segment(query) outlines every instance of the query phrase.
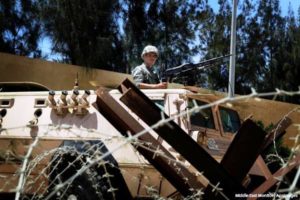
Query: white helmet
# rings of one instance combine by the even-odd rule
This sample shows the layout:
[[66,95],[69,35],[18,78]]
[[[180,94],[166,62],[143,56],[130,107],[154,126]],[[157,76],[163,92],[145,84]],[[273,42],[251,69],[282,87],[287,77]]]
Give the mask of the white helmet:
[[148,53],[155,53],[158,57],[159,55],[158,49],[154,46],[150,45],[147,45],[143,50],[142,54],[141,55],[142,59],[144,55]]

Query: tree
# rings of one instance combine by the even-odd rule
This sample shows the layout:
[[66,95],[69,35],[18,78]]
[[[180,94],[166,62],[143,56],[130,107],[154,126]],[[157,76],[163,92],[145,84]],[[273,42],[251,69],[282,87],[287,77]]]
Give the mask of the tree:
[[38,46],[38,41],[41,33],[39,20],[38,22],[37,17],[37,9],[36,5],[34,1],[28,0],[14,0],[6,1],[2,0],[0,3],[0,51],[18,55],[33,57],[41,57],[41,52]]
[[[140,54],[142,50],[144,43],[142,42],[146,40],[147,22],[147,17],[144,9],[148,1],[144,0],[140,0],[138,1],[124,1],[123,3],[123,7],[125,8],[123,17],[124,23],[125,38],[123,43],[126,50],[126,57],[128,62],[126,68],[127,66],[127,71],[129,74],[131,70],[130,66],[134,66],[138,64],[140,59]],[[147,41],[150,43],[153,41]]]
[[263,52],[264,48],[262,40],[262,35],[260,26],[258,21],[258,17],[254,14],[256,13],[255,6],[255,2],[248,0],[244,0],[246,1],[241,2],[241,13],[238,17],[238,28],[240,29],[239,34],[239,39],[237,44],[237,48],[236,81],[236,93],[241,94],[246,94],[250,92],[250,87],[258,88],[264,81],[262,76],[261,76],[264,72],[265,61]]
[[[207,43],[206,55],[205,58],[207,59],[220,56],[229,54],[230,50],[229,51],[230,43],[230,33],[231,11],[231,7],[228,0],[218,0],[219,6],[219,13],[210,16],[212,17],[209,22],[208,28],[206,29],[207,33],[205,34]],[[226,65],[221,66],[217,66],[211,70],[207,72],[207,77],[208,87],[213,89],[225,91],[227,89],[228,79],[228,73],[221,73],[221,68],[225,68],[229,66],[225,64]]]
[[263,54],[265,61],[264,72],[262,75],[266,83],[261,85],[259,89],[263,91],[268,91],[273,90],[276,86],[276,78],[275,74],[276,70],[282,66],[284,60],[280,59],[280,51],[280,47],[283,42],[284,28],[284,21],[282,17],[281,18],[281,13],[279,5],[279,0],[263,0],[259,2],[257,17],[262,35],[261,40],[263,43]]
[[[282,67],[278,68],[275,75],[277,80],[280,85],[280,89],[291,90],[295,90],[295,91],[299,90],[300,80],[299,81],[300,71],[300,33],[300,28],[297,22],[293,12],[291,6],[289,8],[288,15],[286,18],[286,29],[284,37],[284,42],[281,48],[281,55],[283,62]],[[288,97],[286,96],[282,99],[293,103],[300,103],[299,98],[295,97]]]
[[124,59],[122,45],[122,37],[119,31],[118,16],[117,14],[120,9],[119,1],[115,0],[92,0],[88,1],[80,0],[40,0],[39,2],[41,15],[44,23],[44,29],[46,34],[50,36],[53,42],[53,51],[61,54],[66,62],[87,67],[94,67],[118,71],[124,71]]

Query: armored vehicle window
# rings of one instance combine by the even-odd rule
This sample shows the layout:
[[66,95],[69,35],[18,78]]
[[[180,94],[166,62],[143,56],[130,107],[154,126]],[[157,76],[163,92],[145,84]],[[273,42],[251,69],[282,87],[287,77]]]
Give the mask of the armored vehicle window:
[[226,132],[230,132],[235,133],[239,128],[241,124],[240,123],[240,119],[238,113],[236,111],[223,107],[219,107],[223,129]]
[[[208,128],[215,129],[214,119],[213,116],[211,108],[210,107],[208,108],[202,109],[202,110],[196,113],[194,113],[190,114],[190,121],[192,126],[203,127]],[[188,108],[190,109],[197,105],[199,106],[207,104],[207,103],[197,100],[193,99],[189,99],[188,104]]]

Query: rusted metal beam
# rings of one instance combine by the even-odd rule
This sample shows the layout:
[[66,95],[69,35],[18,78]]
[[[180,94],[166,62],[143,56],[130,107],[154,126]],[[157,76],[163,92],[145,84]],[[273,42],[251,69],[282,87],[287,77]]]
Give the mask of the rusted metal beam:
[[[265,138],[266,133],[250,119],[247,119],[242,125],[236,134],[234,138],[222,159],[221,164],[227,171],[233,179],[241,183],[246,176],[256,160],[260,153],[261,148]],[[212,192],[213,188],[210,186],[204,191],[205,195],[204,194],[205,199],[221,199]]]
[[262,145],[264,141],[266,133],[250,119],[249,119],[244,122],[234,138],[222,159],[221,164],[228,172],[229,174],[239,182],[242,182],[253,165],[260,153]]
[[[233,179],[242,184],[242,182],[253,165],[255,161],[259,155],[261,148],[265,138],[266,133],[251,120],[247,119],[242,125],[236,134],[234,138],[222,159],[221,164],[227,171]],[[213,188],[210,186],[205,189],[205,199],[221,199],[213,194]]]
[[259,155],[251,169],[250,168],[249,174],[254,175],[261,176],[265,177],[265,179],[271,178],[272,174],[269,169],[262,157],[263,156]]
[[[282,137],[286,132],[285,130],[292,124],[292,120],[286,116],[283,118],[274,126],[275,128],[270,132],[266,135],[265,140],[261,148],[261,153],[265,153],[268,148],[273,144],[273,141],[275,141]],[[269,169],[262,157],[263,156],[258,156],[258,157],[255,163],[252,167],[249,173],[254,175],[263,176],[264,176],[266,180],[267,180],[272,177],[272,174]]]
[[[189,171],[183,166],[179,165],[175,160],[176,160],[149,132],[138,137],[138,139],[144,142],[151,144],[151,148],[157,149],[165,155],[162,156],[154,152],[141,147],[135,146],[135,147],[167,180],[184,196],[192,195],[193,191],[191,189],[199,190],[205,186],[199,182],[196,178],[196,176]],[[96,108],[122,135],[127,136],[128,131],[133,135],[134,135],[144,130],[144,127],[127,112],[108,92],[103,89],[98,89],[97,92]]]
[[[246,191],[244,187],[239,183],[233,179],[225,169],[198,144],[172,120],[167,123],[165,123],[155,129],[155,131],[189,162],[200,172],[204,172],[204,176],[208,178],[211,184],[216,185],[220,188],[222,188],[222,193],[226,195],[230,199],[234,199],[236,193],[245,193]],[[119,99],[126,105],[135,113],[145,122],[150,126],[155,124],[159,122],[163,117],[168,118],[166,114],[162,113],[160,109],[148,98],[132,83],[128,80],[124,80],[119,88],[119,89],[124,95]]]
[[[278,182],[279,180],[293,169],[300,166],[300,154],[296,154],[294,158],[287,163],[287,166],[285,166],[276,171],[272,176],[264,182],[258,187],[253,191],[250,193],[253,195],[248,195],[254,197],[258,194],[262,194],[269,190],[272,186]],[[257,199],[255,198],[247,198],[250,199]]]

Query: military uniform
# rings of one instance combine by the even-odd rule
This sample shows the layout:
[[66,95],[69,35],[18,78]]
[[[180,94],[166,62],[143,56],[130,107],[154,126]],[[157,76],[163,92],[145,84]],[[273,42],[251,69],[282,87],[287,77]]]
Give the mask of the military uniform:
[[156,84],[160,82],[157,74],[153,69],[153,67],[149,68],[143,63],[143,64],[138,66],[134,68],[132,72],[133,78],[137,86],[141,83]]

